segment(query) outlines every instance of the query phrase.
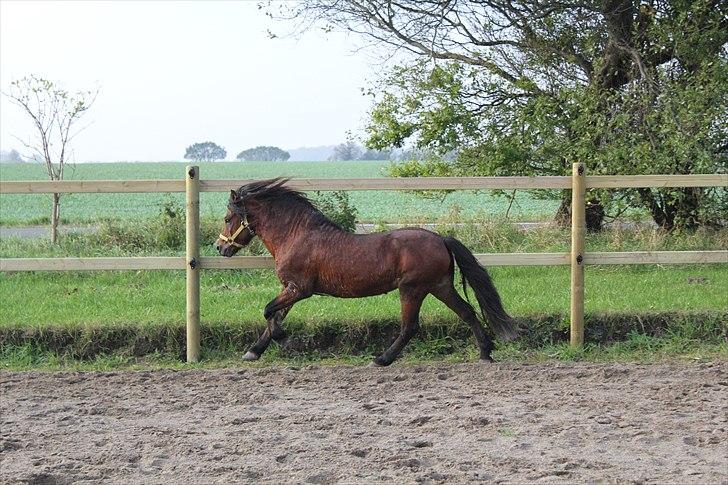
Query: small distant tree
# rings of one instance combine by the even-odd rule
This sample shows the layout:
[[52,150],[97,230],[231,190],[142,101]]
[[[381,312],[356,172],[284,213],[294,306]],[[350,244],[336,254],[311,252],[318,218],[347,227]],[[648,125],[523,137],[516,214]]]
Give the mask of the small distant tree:
[[382,150],[370,149],[366,149],[359,157],[358,159],[364,161],[373,161],[390,160],[392,154],[391,150],[384,149]]
[[[50,180],[63,180],[65,165],[69,156],[71,139],[78,133],[77,123],[94,102],[98,91],[79,91],[73,95],[52,81],[33,75],[11,82],[9,93],[4,93],[15,104],[20,107],[32,120],[36,133],[26,141],[20,140],[32,153],[28,158],[39,160],[44,164]],[[60,194],[54,193],[52,197],[51,228],[51,242],[56,244],[58,237],[58,225],[60,218]]]
[[22,157],[19,152],[15,149],[11,149],[10,151],[0,151],[0,162],[13,163],[22,163],[23,161]]
[[224,159],[227,155],[226,150],[213,142],[206,142],[195,143],[187,148],[184,157],[186,159],[198,162],[212,162],[216,160]]
[[256,147],[241,151],[236,158],[242,161],[286,161],[290,158],[290,154],[286,151],[274,146],[258,146]]
[[363,152],[362,148],[358,144],[350,140],[334,147],[334,152],[329,158],[330,161],[346,161],[359,160]]

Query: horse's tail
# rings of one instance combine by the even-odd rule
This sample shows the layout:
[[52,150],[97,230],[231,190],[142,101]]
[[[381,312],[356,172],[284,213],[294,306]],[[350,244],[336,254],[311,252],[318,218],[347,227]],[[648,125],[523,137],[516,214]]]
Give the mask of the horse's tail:
[[480,307],[483,319],[488,321],[493,331],[504,340],[514,340],[518,335],[516,322],[507,314],[502,305],[501,300],[485,268],[481,266],[471,251],[455,238],[449,237],[443,237],[444,243],[453,256],[461,272],[463,288],[467,299],[467,282],[472,288]]

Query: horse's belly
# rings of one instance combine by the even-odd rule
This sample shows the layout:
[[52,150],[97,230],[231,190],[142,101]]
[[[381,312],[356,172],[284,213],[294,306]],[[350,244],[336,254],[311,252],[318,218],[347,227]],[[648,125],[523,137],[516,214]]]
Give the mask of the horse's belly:
[[387,293],[397,288],[397,282],[394,277],[387,275],[373,275],[370,273],[364,277],[339,275],[325,276],[320,278],[316,293],[324,294],[344,298],[353,298],[371,296]]

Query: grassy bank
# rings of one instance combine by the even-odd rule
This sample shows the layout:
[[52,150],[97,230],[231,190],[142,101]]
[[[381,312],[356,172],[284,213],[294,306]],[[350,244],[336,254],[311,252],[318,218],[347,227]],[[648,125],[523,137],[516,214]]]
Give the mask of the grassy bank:
[[[305,351],[283,348],[274,343],[258,362],[242,362],[243,350],[203,347],[202,360],[198,363],[186,364],[180,350],[158,351],[137,356],[130,352],[118,351],[103,352],[81,359],[66,350],[51,350],[35,343],[17,345],[0,345],[0,370],[133,370],[166,368],[179,369],[262,366],[279,365],[290,366],[347,364],[352,365],[368,365],[375,354],[383,349],[371,345],[362,351],[322,349]],[[714,334],[707,339],[691,338],[675,329],[660,335],[650,335],[637,331],[629,333],[623,340],[606,343],[587,343],[582,349],[572,349],[567,342],[544,344],[537,348],[530,348],[520,343],[501,344],[493,354],[497,362],[517,362],[530,363],[547,361],[626,362],[648,363],[669,361],[702,362],[728,359],[728,345],[724,337],[717,338]],[[406,365],[433,362],[475,362],[479,356],[472,339],[437,338],[420,334],[412,340],[395,365]]]
[[[60,238],[58,244],[50,244],[46,238],[0,238],[0,257],[57,257],[184,255],[185,233],[183,211],[180,206],[172,206],[174,217],[162,214],[136,221],[110,220],[102,221],[96,233],[71,233]],[[436,232],[458,238],[474,252],[566,252],[570,250],[571,229],[548,225],[523,231],[510,220],[487,218],[465,218],[458,215],[447,215],[433,221]],[[677,232],[669,233],[644,226],[636,225],[630,228],[613,227],[598,233],[589,233],[586,237],[586,250],[591,251],[665,251],[714,250],[728,248],[728,229],[702,229],[695,232]],[[221,218],[207,218],[201,219],[201,255],[218,256],[212,246],[222,227]],[[240,255],[268,254],[257,237],[249,246],[240,251]],[[386,226],[379,225],[376,230],[387,230]]]

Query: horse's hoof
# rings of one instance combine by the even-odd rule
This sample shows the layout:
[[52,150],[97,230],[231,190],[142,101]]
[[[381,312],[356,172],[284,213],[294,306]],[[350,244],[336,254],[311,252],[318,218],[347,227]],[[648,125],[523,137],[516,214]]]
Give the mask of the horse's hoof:
[[488,356],[484,357],[480,357],[480,362],[487,363],[495,363],[494,359],[492,357]]
[[390,362],[386,362],[379,359],[381,358],[375,358],[369,365],[369,367],[384,367],[388,366],[392,363]]
[[260,357],[259,355],[251,351],[248,351],[242,358],[243,361],[255,361],[259,359]]

